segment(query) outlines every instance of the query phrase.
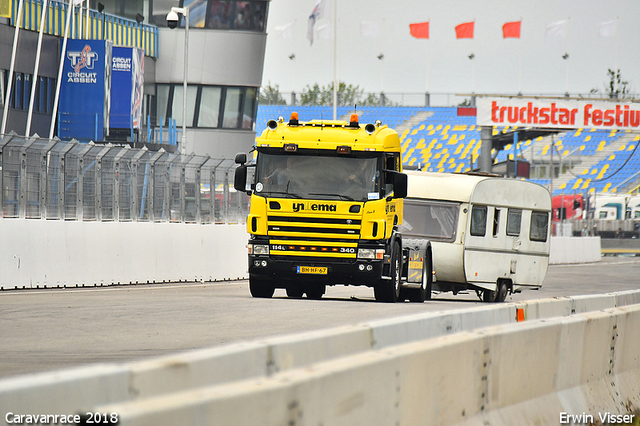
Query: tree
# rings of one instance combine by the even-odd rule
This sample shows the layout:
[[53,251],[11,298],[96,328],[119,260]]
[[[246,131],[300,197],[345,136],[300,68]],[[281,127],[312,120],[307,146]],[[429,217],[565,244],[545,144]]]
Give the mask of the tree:
[[259,98],[259,103],[263,105],[286,105],[286,102],[280,93],[279,85],[272,85],[270,81],[266,87],[261,88]]
[[[334,84],[333,82],[328,85],[320,87],[317,82],[312,86],[307,85],[301,94],[300,99],[300,105],[310,105],[329,106],[333,105],[333,94]],[[338,87],[338,106],[364,105],[367,102],[373,102],[371,95],[365,99],[364,95],[364,90],[359,88],[359,86],[348,85],[344,82],[339,82]]]
[[[603,93],[608,97],[614,99],[622,99],[630,97],[630,92],[629,85],[628,81],[623,81],[621,75],[620,69],[616,70],[608,69],[607,73],[609,80],[608,84],[605,85],[605,89]],[[600,93],[598,89],[593,89],[589,93],[594,94]]]

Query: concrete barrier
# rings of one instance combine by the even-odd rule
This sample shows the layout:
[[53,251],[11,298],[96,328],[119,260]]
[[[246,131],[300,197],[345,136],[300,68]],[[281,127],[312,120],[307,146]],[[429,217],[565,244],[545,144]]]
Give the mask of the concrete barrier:
[[117,284],[241,279],[247,277],[247,265],[246,248],[247,235],[245,225],[212,225],[173,223],[125,222],[97,222],[0,219],[0,241],[9,242],[0,246],[0,289],[89,286]]
[[467,425],[560,424],[562,415],[586,415],[598,420],[599,415],[640,413],[640,328],[640,306],[636,305],[545,320],[498,326],[399,345],[353,355],[275,374],[269,377],[195,389],[138,401],[94,407],[95,412],[117,412],[122,426],[163,425],[283,425],[312,424],[335,425],[371,424],[375,425],[416,424]]
[[[177,223],[60,221],[17,219],[0,219],[0,240],[11,243],[0,246],[0,289],[90,286],[116,284],[244,279],[248,277],[246,249],[247,235],[245,225],[210,225]],[[551,237],[549,264],[594,262],[600,259],[600,237]]]
[[601,242],[600,237],[551,237],[549,259],[549,264],[571,264],[596,262],[601,259]]
[[[418,375],[424,382],[418,394],[405,394],[403,398],[419,401],[437,391],[437,399],[455,398],[468,392],[468,381],[487,374],[497,351],[505,357],[516,356],[517,360],[501,361],[528,368],[562,356],[560,343],[552,350],[525,336],[521,342],[498,346],[485,338],[496,331],[490,327],[516,325],[509,333],[525,332],[535,325],[533,319],[570,320],[580,311],[628,305],[635,309],[640,298],[640,290],[596,296],[553,299],[422,314],[300,334],[210,348],[120,365],[104,365],[18,377],[0,381],[0,413],[73,413],[99,409],[113,409],[130,421],[141,413],[144,424],[154,424],[155,419],[163,419],[159,424],[203,424],[186,421],[173,423],[168,419],[192,416],[191,408],[206,407],[206,412],[227,412],[227,405],[238,407],[248,404],[239,415],[247,423],[227,421],[232,417],[219,416],[220,424],[249,424],[262,414],[256,407],[261,406],[280,420],[284,409],[293,420],[303,411],[308,415],[310,408],[298,410],[302,389],[308,389],[322,406],[344,416],[344,422],[333,419],[324,424],[354,424],[352,415],[361,415],[359,407],[399,400],[397,390],[378,387],[396,383],[411,375],[405,364],[416,363],[427,369]],[[566,358],[575,355],[572,350],[591,351],[581,343],[586,337],[568,328],[559,339],[577,345],[564,347]],[[358,378],[360,373],[372,376],[357,379],[366,386],[347,395],[340,389],[351,386],[342,382],[344,377]],[[414,416],[394,406],[389,411],[377,412],[381,419]],[[445,418],[463,421],[482,407],[471,404],[462,417]],[[378,362],[393,366],[398,375],[372,371],[382,368]],[[524,310],[526,322],[518,327],[517,309]],[[624,351],[634,351],[638,344],[624,340]],[[629,390],[634,386],[631,377],[624,382]],[[525,348],[529,350],[524,358],[515,355]],[[282,424],[265,420],[254,424]],[[476,392],[481,382],[470,385]],[[436,380],[432,375],[448,373]],[[537,399],[539,392],[529,396]],[[163,408],[156,413],[155,406]],[[389,424],[375,421],[371,424]],[[444,392],[450,386],[458,386]]]

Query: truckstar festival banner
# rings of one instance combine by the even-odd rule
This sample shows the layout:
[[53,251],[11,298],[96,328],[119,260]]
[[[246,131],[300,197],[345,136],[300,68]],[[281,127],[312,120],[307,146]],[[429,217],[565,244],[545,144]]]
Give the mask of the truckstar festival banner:
[[477,103],[477,124],[481,126],[511,126],[553,128],[590,128],[612,130],[640,130],[640,104],[631,103],[596,101],[598,102],[530,99],[522,98],[515,99],[501,98],[478,98]]

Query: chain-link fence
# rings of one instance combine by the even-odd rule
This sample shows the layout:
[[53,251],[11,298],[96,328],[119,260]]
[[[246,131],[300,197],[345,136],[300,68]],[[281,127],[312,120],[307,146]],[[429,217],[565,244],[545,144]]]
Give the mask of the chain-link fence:
[[209,223],[243,223],[248,213],[249,196],[233,189],[234,160],[194,155],[184,156],[176,153],[118,146],[23,137],[15,135],[4,135],[0,142],[0,201],[4,218],[16,218],[103,221],[139,221]]

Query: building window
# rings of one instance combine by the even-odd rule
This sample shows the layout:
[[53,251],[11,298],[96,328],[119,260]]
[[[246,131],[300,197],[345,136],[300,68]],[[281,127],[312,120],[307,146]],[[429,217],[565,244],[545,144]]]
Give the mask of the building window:
[[199,113],[197,127],[205,127],[214,128],[218,126],[222,88],[210,86],[203,86],[202,90]]
[[[252,130],[255,122],[258,89],[253,87],[233,87],[198,85],[189,85],[187,95],[187,127],[238,129]],[[174,119],[177,127],[182,125],[182,109],[183,101],[182,94],[183,88],[182,84],[157,84],[157,112],[156,116],[164,125],[168,125],[168,118]]]
[[[268,2],[264,1],[207,0],[184,0],[180,2],[182,7],[189,6],[190,16],[190,28],[199,28],[264,32],[266,21]],[[181,22],[181,26],[184,26],[184,22]]]

